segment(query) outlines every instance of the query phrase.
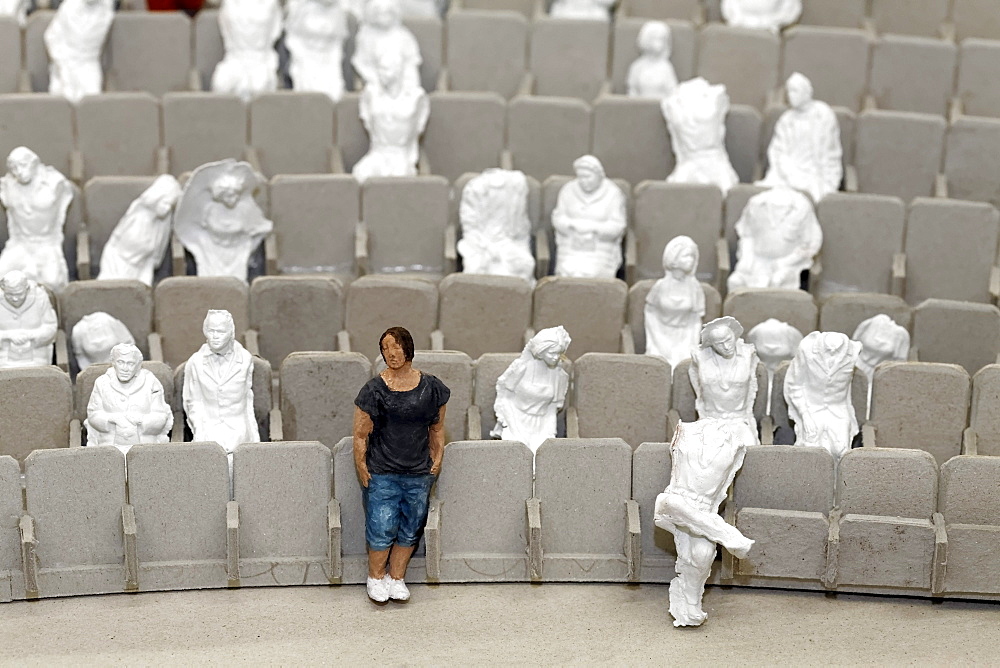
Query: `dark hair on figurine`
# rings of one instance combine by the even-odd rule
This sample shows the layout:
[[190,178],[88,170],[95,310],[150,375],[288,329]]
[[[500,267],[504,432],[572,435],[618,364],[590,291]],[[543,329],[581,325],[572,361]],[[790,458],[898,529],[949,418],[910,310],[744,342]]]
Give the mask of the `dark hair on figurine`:
[[414,343],[411,335],[405,327],[395,326],[387,329],[381,336],[379,340],[379,348],[381,353],[383,340],[390,334],[398,344],[402,347],[406,361],[412,361],[414,356]]

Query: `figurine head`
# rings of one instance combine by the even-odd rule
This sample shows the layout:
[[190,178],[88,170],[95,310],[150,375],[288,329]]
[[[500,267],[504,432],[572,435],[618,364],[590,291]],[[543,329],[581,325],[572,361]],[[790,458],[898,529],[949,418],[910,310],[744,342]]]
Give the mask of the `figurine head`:
[[141,365],[142,359],[142,353],[136,346],[130,343],[119,343],[112,348],[110,354],[110,359],[118,380],[122,383],[127,383],[133,379],[137,373]]
[[664,21],[647,21],[642,26],[638,34],[637,41],[637,45],[640,52],[645,55],[658,55],[664,57],[669,57],[671,50],[671,35],[669,26]]
[[605,178],[605,172],[602,163],[595,157],[591,155],[586,155],[577,159],[573,164],[577,180],[582,190],[588,194],[595,192],[603,182]]
[[539,331],[527,344],[526,348],[534,358],[544,362],[550,369],[558,366],[561,356],[565,353],[571,343],[571,339],[567,331],[561,325]]
[[665,274],[678,272],[683,276],[692,276],[697,268],[699,260],[699,249],[693,239],[685,235],[678,235],[667,243],[662,256],[662,263]]
[[229,209],[234,209],[243,192],[245,185],[244,179],[240,174],[233,172],[223,174],[211,184],[211,195],[214,200],[221,203]]
[[715,319],[704,325],[700,335],[700,347],[705,348],[710,348],[717,354],[727,359],[733,358],[737,349],[737,344],[744,331],[742,325],[734,318],[730,316],[723,317]]
[[754,345],[759,358],[769,370],[774,371],[780,362],[792,358],[803,338],[802,334],[798,329],[787,323],[774,318],[770,318],[753,327],[747,334],[747,340]]
[[364,11],[364,22],[373,26],[383,29],[388,29],[401,23],[402,17],[402,11],[399,0],[368,0],[367,4]]
[[155,212],[157,217],[164,218],[170,213],[181,195],[181,187],[175,178],[170,175],[161,175],[155,179],[153,183],[140,196],[144,205]]
[[790,106],[797,109],[813,100],[813,87],[809,79],[798,72],[794,72],[786,81],[786,92]]
[[22,146],[12,150],[8,156],[7,161],[7,166],[8,170],[20,184],[25,185],[29,184],[34,178],[40,164],[40,161],[36,153],[27,148]]
[[27,277],[21,270],[12,270],[5,275],[0,281],[0,289],[4,294],[5,299],[16,308],[20,308],[26,300],[30,285]]
[[217,354],[223,354],[228,351],[235,337],[235,325],[232,315],[227,310],[209,310],[203,325],[203,332],[210,350]]
[[402,367],[408,362],[412,362],[414,355],[414,343],[411,335],[404,327],[396,326],[387,329],[380,337],[379,344],[381,354],[387,366],[391,369],[396,370]]
[[882,361],[905,361],[909,353],[910,341],[910,335],[906,328],[899,325],[886,314],[879,314],[860,323],[853,334],[852,339],[861,343],[863,347],[860,357],[859,362],[872,368]]

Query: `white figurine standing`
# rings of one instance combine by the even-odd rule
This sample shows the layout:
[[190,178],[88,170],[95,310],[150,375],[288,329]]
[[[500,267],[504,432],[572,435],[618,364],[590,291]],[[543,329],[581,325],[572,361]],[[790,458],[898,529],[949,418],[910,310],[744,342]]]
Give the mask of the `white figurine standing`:
[[888,361],[907,361],[910,345],[910,335],[906,328],[899,325],[886,314],[878,314],[859,323],[851,338],[862,344],[862,349],[856,363],[856,368],[864,374],[868,382],[867,406],[870,411],[872,387],[875,369],[880,363]]
[[53,349],[57,328],[57,315],[45,289],[18,270],[12,270],[3,275],[0,284],[3,298],[0,302],[0,368],[28,366],[46,366],[52,363]]
[[172,411],[167,403],[162,385],[152,372],[141,368],[142,354],[133,344],[122,343],[113,347],[110,354],[111,366],[105,373],[96,379],[87,408],[87,417],[84,423],[87,430],[87,446],[113,445],[126,454],[132,445],[142,443],[166,443],[173,423]]
[[616,0],[554,0],[550,10],[550,15],[554,17],[573,19],[602,20],[610,21],[610,11]]
[[134,345],[135,339],[126,326],[121,321],[105,312],[99,311],[85,315],[75,324],[71,332],[71,343],[78,369],[82,370],[95,363],[106,363],[112,361],[110,357],[112,349],[119,344],[127,344]]
[[152,287],[154,269],[162,263],[170,237],[174,208],[181,194],[181,187],[172,175],[161,175],[135,200],[131,203],[113,231],[101,254],[98,280],[122,279],[140,281]]
[[739,239],[737,247],[737,262],[727,282],[730,291],[742,288],[776,288],[799,289],[801,272],[811,267],[822,244],[822,231],[810,200],[802,193],[788,188],[780,187],[761,192],[749,199],[735,227]]
[[818,446],[827,449],[837,460],[850,449],[851,443],[859,428],[851,398],[851,391],[854,368],[862,347],[861,343],[850,340],[845,334],[833,332],[812,332],[803,339],[789,367],[784,384],[784,396],[788,405],[789,418],[795,423],[796,445]]
[[587,154],[572,163],[577,177],[561,188],[551,218],[557,249],[555,275],[560,276],[600,278],[614,278],[622,262],[622,242],[627,224],[625,195],[617,185],[605,176],[603,165],[596,157]]
[[571,343],[571,337],[561,325],[539,331],[525,346],[519,358],[514,361],[497,380],[494,410],[498,420],[490,436],[524,443],[535,453],[544,440],[556,437],[557,425],[557,412],[563,407],[569,383],[569,375],[559,367],[560,359]]
[[756,185],[789,187],[807,192],[817,204],[826,194],[838,191],[843,176],[842,153],[839,124],[835,113],[826,102],[813,99],[813,88],[808,78],[796,71],[786,80],[786,90],[790,108],[781,115],[775,126],[768,150],[768,170],[763,180],[758,181]]
[[103,85],[103,74],[100,61],[102,49],[114,17],[113,0],[64,0],[44,33],[43,38],[50,60],[49,93],[60,95],[75,103],[87,95],[95,95],[101,93]]
[[210,86],[214,92],[239,95],[246,103],[259,93],[277,90],[278,55],[273,46],[282,33],[282,10],[277,0],[222,0],[218,18],[225,51],[224,59],[216,66]]
[[782,28],[797,21],[802,12],[802,0],[722,0],[721,7],[722,15],[727,24],[734,26],[755,29],[766,30],[776,33]]
[[51,166],[41,164],[37,154],[22,146],[12,150],[7,159],[8,174],[0,178],[0,201],[7,210],[8,239],[0,255],[0,276],[14,269],[22,270],[32,279],[57,290],[65,286],[69,281],[68,268],[63,249],[63,233],[67,212],[74,195],[73,189],[68,179]]
[[666,359],[673,368],[691,356],[691,350],[698,345],[702,319],[705,313],[705,298],[703,290],[695,275],[699,258],[699,251],[695,241],[686,235],[673,237],[666,245],[662,258],[665,275],[655,283],[646,298],[644,312],[646,347],[645,354],[658,355]]
[[[748,342],[754,345],[758,357],[765,367],[768,379],[768,389],[773,386],[774,375],[781,362],[792,359],[803,338],[802,334],[798,329],[787,323],[774,318],[770,318],[751,328],[747,335]],[[771,394],[769,390],[767,397],[766,411],[770,415],[771,405]]]
[[533,281],[535,262],[531,252],[531,222],[527,211],[529,189],[527,179],[522,172],[502,169],[488,169],[467,182],[463,190],[459,211],[463,237],[457,242],[457,251],[462,257],[464,273],[516,276]]
[[24,27],[26,22],[28,9],[30,4],[28,0],[0,0],[0,16],[10,17],[15,19],[22,28]]
[[680,83],[670,95],[661,101],[661,109],[667,124],[677,165],[667,179],[668,183],[688,183],[717,185],[725,193],[740,180],[731,163],[725,147],[725,119],[729,110],[730,102],[724,84],[710,85],[702,76]]
[[343,43],[349,33],[346,13],[338,0],[289,0],[286,9],[285,42],[290,54],[289,72],[294,90],[323,92],[335,102],[340,100],[344,92],[344,83],[341,63],[343,56]]
[[670,60],[671,50],[671,34],[669,26],[664,21],[648,21],[641,27],[637,39],[637,45],[641,55],[630,65],[627,78],[627,94],[631,97],[662,99],[671,94],[678,85],[676,73]]
[[420,76],[419,69],[422,59],[416,37],[402,24],[402,11],[400,0],[369,0],[364,9],[364,17],[355,39],[355,48],[351,63],[357,73],[367,86],[381,85],[380,67],[379,62],[384,54],[396,54],[401,64],[404,88],[420,87]]

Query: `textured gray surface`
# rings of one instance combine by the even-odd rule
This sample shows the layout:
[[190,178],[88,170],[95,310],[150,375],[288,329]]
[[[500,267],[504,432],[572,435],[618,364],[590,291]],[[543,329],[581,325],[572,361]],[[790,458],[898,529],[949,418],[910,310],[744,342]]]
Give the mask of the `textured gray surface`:
[[282,365],[280,375],[281,398],[280,403],[284,438],[291,440],[318,440],[331,449],[343,438],[352,434],[354,400],[361,388],[371,377],[371,364],[365,356],[356,352],[298,352],[289,356]]
[[735,501],[738,509],[750,507],[789,511],[804,511],[827,514],[834,505],[834,459],[824,448],[786,445],[748,447],[743,465],[735,480]]
[[536,287],[534,295],[533,326],[536,332],[542,329],[559,325],[564,326],[573,340],[566,355],[573,360],[587,352],[619,352],[621,331],[625,321],[625,310],[627,295],[627,287],[624,281],[615,279],[573,278],[551,276],[541,279]]
[[523,348],[525,333],[531,323],[532,287],[528,281],[519,277],[479,275],[456,273],[445,277],[439,285],[440,298],[438,328],[443,332],[445,349],[463,351],[474,359],[486,353],[518,352]]
[[580,436],[584,438],[622,438],[634,449],[644,442],[661,442],[671,438],[667,431],[667,413],[670,407],[671,367],[663,358],[656,356],[603,353],[587,353],[576,360],[574,367],[575,406],[578,412]]
[[918,349],[920,361],[957,364],[965,368],[970,375],[979,371],[982,367],[995,363],[1000,352],[1000,311],[993,304],[982,304],[952,300],[928,299],[914,309],[911,345]]
[[326,351],[336,349],[337,333],[343,328],[344,294],[345,290],[340,281],[330,275],[312,275],[308,276],[262,276],[253,281],[250,290],[250,326],[258,331],[261,356],[268,360],[274,368],[278,368],[287,355],[295,351]]
[[937,467],[929,453],[915,450],[872,448],[861,448],[850,451],[844,455],[839,464],[837,489],[838,495],[838,505],[844,514],[876,515],[880,516],[914,518],[929,520],[937,507]]
[[632,499],[638,502],[642,543],[641,580],[648,582],[668,582],[675,576],[674,565],[676,558],[676,550],[671,533],[654,525],[653,519],[656,496],[664,491],[669,483],[671,472],[670,444],[666,442],[647,442],[640,445],[633,453],[632,472]]
[[218,277],[176,276],[162,279],[154,288],[154,328],[162,337],[164,361],[175,368],[185,361],[206,342],[202,327],[209,309],[228,310],[234,319],[236,339],[241,339],[248,326],[248,287],[246,283],[234,277]]
[[67,447],[69,443],[69,423],[72,413],[72,386],[68,375],[54,366],[0,369],[0,406],[20,406],[16,411],[0,411],[0,454],[10,455],[21,461],[35,449]]
[[977,433],[977,453],[983,455],[1000,455],[1000,414],[994,409],[1000,402],[1000,365],[994,365],[985,366],[977,372],[973,379],[972,405],[970,415],[970,427]]

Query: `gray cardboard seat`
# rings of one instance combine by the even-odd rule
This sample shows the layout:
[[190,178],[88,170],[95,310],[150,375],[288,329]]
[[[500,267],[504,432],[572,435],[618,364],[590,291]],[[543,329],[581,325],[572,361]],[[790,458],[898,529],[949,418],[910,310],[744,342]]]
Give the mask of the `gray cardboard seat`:
[[372,273],[396,273],[407,272],[440,276],[448,272],[445,261],[445,232],[449,222],[450,184],[443,176],[416,176],[412,177],[372,177],[364,183],[361,190],[362,218],[369,236],[369,262]]
[[516,352],[521,350],[525,341],[525,335],[531,323],[532,299],[532,287],[529,282],[518,277],[480,275],[456,273],[445,277],[439,285],[439,305],[438,328],[442,332],[444,349],[462,351],[474,358],[489,352]]
[[958,54],[957,46],[944,40],[898,35],[884,35],[874,43],[869,88],[879,108],[883,109],[916,112],[942,115],[946,112],[952,93]]
[[1000,413],[994,409],[1000,400],[1000,364],[991,364],[981,368],[973,377],[973,384],[969,428],[975,434],[977,454],[983,455],[1000,456]]
[[[368,571],[368,562],[365,532],[365,514],[362,499],[362,488],[356,474],[353,457],[353,439],[348,435],[333,447],[334,493],[342,527],[340,546],[341,575],[340,583],[365,583]],[[423,558],[416,556],[410,563],[406,575],[407,582],[422,582],[427,578]]]
[[671,473],[671,463],[670,442],[647,442],[640,445],[633,453],[632,468],[632,498],[638,505],[640,522],[642,554],[640,576],[640,582],[667,583],[675,577],[676,550],[672,533],[653,524],[656,496],[664,491],[669,484]]
[[[100,270],[100,261],[104,246],[132,202],[142,194],[155,180],[154,176],[96,176],[87,181],[83,191],[86,227],[89,239],[90,265],[90,278],[96,278]],[[81,104],[103,100],[103,97],[86,97]],[[169,270],[169,262],[160,268]]]
[[158,101],[148,93],[111,93],[98,96],[87,96],[76,105],[76,123],[78,147],[83,159],[85,179],[100,175],[132,176],[153,175],[157,173],[157,157],[160,144],[160,111]]
[[242,100],[238,96],[213,93],[166,93],[162,100],[163,143],[169,151],[170,172],[176,176],[192,170],[205,163],[230,158],[239,160],[245,156],[247,141],[247,110]]
[[201,83],[202,90],[211,91],[211,79],[215,68],[224,56],[224,49],[219,24],[219,10],[215,8],[204,8],[195,15],[192,22],[192,36],[191,40],[194,60],[194,66],[198,73]]
[[16,19],[12,17],[5,16],[0,18],[0,94],[17,93],[22,60],[22,48],[21,31]]
[[[485,353],[476,360],[473,404],[480,410],[481,438],[486,439],[490,438],[490,432],[496,424],[496,415],[494,411],[494,407],[496,396],[496,382],[499,377],[521,353]],[[567,396],[567,401],[571,400],[571,396]],[[563,364],[563,368],[568,368]]]
[[952,0],[951,19],[958,40],[964,40],[968,38],[980,38],[988,40],[1000,40],[1000,16],[997,12],[995,4],[990,0]]
[[73,327],[86,315],[100,311],[105,312],[120,320],[128,329],[135,339],[135,343],[147,360],[151,353],[148,343],[149,334],[153,331],[153,294],[150,288],[138,281],[122,280],[88,280],[70,282],[58,295],[61,326],[69,341]]
[[1000,117],[1000,94],[992,84],[1000,74],[1000,43],[996,42],[999,36],[992,39],[983,39],[971,38],[962,40],[960,46],[958,72],[956,86],[956,97],[961,101],[964,113],[974,116]]
[[37,9],[30,13],[23,29],[24,41],[24,64],[29,77],[32,91],[37,92],[47,92],[49,83],[49,60],[47,50],[43,41],[44,32],[55,15],[55,11],[51,9]]
[[534,78],[534,93],[543,96],[573,97],[586,101],[595,99],[608,76],[609,65],[610,23],[602,21],[582,20],[540,16],[532,21],[529,49],[529,68]]
[[[997,186],[1000,181],[1000,118],[981,118],[961,115],[951,123],[947,132],[944,165],[944,172],[947,178],[949,196],[956,199],[987,202],[995,207],[1000,205],[1000,190]],[[995,53],[1000,58],[1000,48]],[[1000,104],[996,110],[1000,116]]]
[[948,566],[943,589],[949,594],[1000,594],[1000,575],[998,553],[1000,530],[1000,496],[996,482],[1000,476],[1000,457],[960,456],[951,459],[942,466],[940,474],[939,509],[947,525],[948,541]]
[[783,36],[782,82],[794,72],[799,72],[809,78],[814,88],[814,98],[835,106],[842,106],[856,112],[862,108],[866,91],[866,84],[871,61],[871,37],[861,29],[836,28],[801,25],[790,27]]
[[861,322],[879,314],[886,314],[901,326],[909,330],[912,322],[912,309],[902,298],[886,294],[870,293],[843,292],[832,294],[823,299],[820,305],[819,330],[843,333],[852,337],[855,330]]
[[1000,309],[991,304],[980,304],[953,300],[927,299],[913,310],[912,346],[917,349],[920,361],[958,364],[972,375],[985,366],[996,362],[1000,353]]
[[941,30],[941,25],[948,19],[950,0],[871,0],[870,15],[875,29],[880,33],[894,33],[904,35],[919,35],[929,37],[939,37]]
[[619,4],[619,18],[626,17],[634,17],[659,20],[670,19],[701,20],[702,9],[698,0],[622,0]]
[[402,324],[412,335],[416,350],[430,350],[431,332],[436,328],[438,305],[438,294],[436,284],[426,279],[384,275],[374,275],[360,277],[350,285],[347,292],[345,312],[345,328],[349,336],[351,350],[362,352],[373,360],[380,358],[379,337],[389,327]]
[[52,95],[11,94],[0,97],[0,154],[5,162],[11,150],[19,146],[26,146],[36,153],[43,164],[52,166],[68,178],[72,178],[70,170],[70,156],[74,149],[73,124],[73,105],[63,97]]
[[354,92],[347,92],[335,106],[337,148],[339,149],[345,172],[350,173],[353,167],[367,152],[370,145],[369,137],[359,117],[360,93]]
[[441,19],[437,17],[404,17],[404,24],[413,34],[418,44],[422,60],[420,71],[421,84],[425,91],[430,92],[436,90],[444,55],[444,25]]
[[867,0],[802,0],[803,10],[798,22],[802,25],[809,25],[852,28],[859,28],[863,25],[867,11]]
[[527,70],[527,51],[529,24],[526,17],[518,13],[505,11],[470,10],[450,12],[446,17],[447,29],[446,59],[449,90],[495,92],[507,100],[518,91]]
[[529,20],[534,16],[537,4],[537,0],[456,0],[455,5],[456,9],[486,11],[503,11],[516,12],[522,15]]
[[164,360],[174,368],[186,360],[204,344],[205,338],[202,329],[208,309],[228,310],[234,318],[236,339],[241,339],[248,326],[248,286],[243,281],[230,277],[184,277],[168,277],[159,282],[154,289],[154,329],[162,338]]
[[735,317],[741,324],[746,332],[767,319],[774,318],[786,322],[796,328],[804,335],[816,330],[818,314],[818,308],[811,295],[805,291],[774,288],[764,289],[744,289],[728,294],[723,305],[723,314]]
[[576,99],[534,96],[522,96],[514,99],[507,105],[507,147],[511,154],[513,167],[541,181],[554,174],[570,174],[573,161],[590,151],[592,114],[591,107],[582,101]]
[[[636,353],[643,354],[646,348],[645,321],[645,300],[657,279],[645,279],[632,285],[629,290],[627,310],[627,321],[632,334]],[[713,286],[703,282],[701,286],[705,297],[705,313],[701,322],[707,322],[720,316],[722,308],[722,299],[718,292]]]
[[109,32],[106,49],[110,57],[106,75],[109,89],[127,91],[147,91],[155,95],[161,95],[167,92],[188,90],[192,68],[191,38],[192,22],[184,12],[135,12],[117,12]]
[[72,415],[72,385],[68,374],[53,366],[0,369],[0,405],[3,409],[0,413],[0,455],[9,455],[22,462],[34,449],[67,448],[70,439],[69,428]]
[[248,108],[249,124],[249,143],[254,148],[263,173],[268,177],[278,174],[320,174],[330,172],[335,139],[333,102],[326,94],[313,92],[276,91],[262,94],[253,99]]
[[280,370],[280,405],[284,438],[297,441],[318,440],[331,449],[343,438],[351,436],[353,427],[354,400],[362,387],[371,377],[371,362],[359,352],[295,352],[285,358]]
[[609,178],[621,178],[634,185],[646,180],[664,180],[673,169],[675,163],[668,134],[659,101],[651,99],[639,99],[616,95],[599,98],[593,105],[593,139],[592,152],[602,163]]
[[761,175],[759,162],[760,156],[760,146],[763,127],[763,118],[761,112],[752,105],[732,104],[725,120],[726,126],[725,146],[732,165],[739,177],[741,183],[751,183]]
[[634,194],[634,217],[632,226],[635,234],[637,248],[636,277],[640,279],[658,278],[663,276],[662,254],[666,244],[674,237],[682,234],[689,236],[697,243],[699,250],[699,262],[697,273],[699,280],[711,282],[716,279],[718,270],[717,243],[722,236],[722,193],[716,186],[693,184],[670,184],[663,182],[647,181],[637,185]]
[[616,279],[573,278],[552,276],[541,279],[535,287],[532,323],[535,331],[559,325],[564,326],[573,340],[566,355],[572,360],[587,352],[620,352],[622,330],[625,323],[625,311],[627,296],[627,286],[623,281]]
[[855,149],[855,164],[860,192],[894,195],[907,202],[915,197],[932,195],[941,160],[946,123],[943,116],[893,111],[863,111],[857,118]]
[[[637,44],[638,33],[650,17],[635,15],[622,16],[620,12],[614,23],[612,38],[611,92],[620,95],[627,94],[627,79],[630,66],[640,54]],[[692,15],[674,17],[665,21],[669,26],[671,34],[671,50],[670,59],[679,82],[689,80],[694,74],[696,28],[691,21]],[[622,3],[620,11],[625,10],[626,3]],[[668,0],[653,0],[664,3]]]
[[465,172],[478,172],[487,168],[500,166],[505,144],[506,104],[498,94],[486,92],[435,92],[430,95],[431,112],[427,126],[422,138],[422,146],[432,173],[441,175],[453,182]]
[[250,327],[257,331],[261,355],[277,369],[288,354],[297,351],[327,351],[335,349],[337,333],[343,329],[344,313],[344,287],[335,277],[323,275],[305,276],[266,276],[255,279],[250,288],[249,304],[250,312]]
[[713,84],[724,84],[732,103],[752,106],[759,110],[765,109],[768,98],[777,87],[781,42],[777,35],[764,31],[715,24],[711,24],[701,29],[698,42],[697,75],[703,77]]
[[[87,417],[87,408],[96,380],[111,368],[110,363],[97,363],[89,366],[78,373],[74,381],[74,418],[80,421],[81,425]],[[176,403],[177,394],[174,387],[174,372],[166,363],[154,361],[144,360],[141,368],[151,372],[160,383],[164,391],[163,396],[165,400],[174,412],[181,410],[181,405]]]
[[5,601],[23,598],[25,586],[22,568],[21,541],[19,522],[23,513],[22,504],[22,490],[20,464],[12,457],[5,455],[0,457],[0,516],[0,584],[0,600]]

